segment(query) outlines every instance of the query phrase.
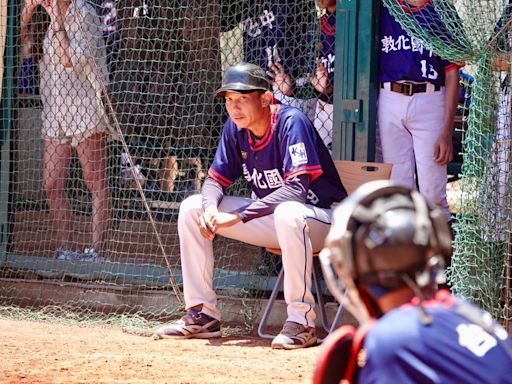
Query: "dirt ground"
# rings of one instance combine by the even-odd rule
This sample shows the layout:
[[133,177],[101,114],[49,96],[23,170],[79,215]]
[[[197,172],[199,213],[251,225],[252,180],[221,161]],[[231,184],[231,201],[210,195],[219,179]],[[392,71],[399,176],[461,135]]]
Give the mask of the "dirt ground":
[[0,320],[0,383],[164,383],[310,383],[319,347],[290,351],[270,349],[270,341],[250,336],[232,336],[209,340],[153,340],[152,338],[125,333],[119,328],[57,324],[43,322]]

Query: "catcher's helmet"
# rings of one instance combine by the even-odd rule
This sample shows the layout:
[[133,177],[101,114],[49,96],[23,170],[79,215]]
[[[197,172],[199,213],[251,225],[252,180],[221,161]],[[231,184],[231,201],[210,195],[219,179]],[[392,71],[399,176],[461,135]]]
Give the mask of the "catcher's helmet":
[[383,180],[366,183],[357,189],[336,208],[333,214],[333,223],[320,256],[327,282],[334,295],[340,299],[343,295],[339,285],[343,285],[342,276],[350,276],[357,285],[376,286],[390,291],[405,285],[403,275],[405,274],[416,279],[420,286],[431,282],[430,275],[427,281],[420,282],[416,273],[428,270],[427,266],[435,260],[437,262],[449,257],[451,253],[451,234],[442,211],[437,208],[433,209],[429,207],[423,197],[416,191],[389,181]]
[[266,91],[270,89],[270,85],[266,74],[259,66],[248,63],[240,63],[235,65],[228,67],[224,73],[222,85],[214,94],[214,97],[222,97],[226,91],[245,92],[257,91],[258,90]]

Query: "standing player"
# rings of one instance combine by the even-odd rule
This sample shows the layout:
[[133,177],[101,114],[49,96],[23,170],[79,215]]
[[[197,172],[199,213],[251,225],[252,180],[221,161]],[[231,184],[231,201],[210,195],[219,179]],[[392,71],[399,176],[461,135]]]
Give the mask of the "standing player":
[[[308,76],[311,69],[310,64],[314,56],[314,47],[312,41],[313,26],[315,22],[314,0],[246,0],[243,21],[244,60],[269,70],[268,75],[274,79],[274,97],[282,103],[300,108],[309,118],[313,119],[316,100],[312,91],[308,84]],[[289,88],[297,88],[293,96],[286,90]],[[289,76],[284,76],[285,72]]]
[[[322,346],[314,376],[315,384],[347,382],[371,384],[395,382],[400,384],[463,383],[512,383],[512,341],[505,330],[493,321],[490,314],[463,300],[454,297],[446,290],[437,290],[437,284],[444,281],[443,269],[445,260],[451,254],[451,234],[440,208],[431,209],[421,195],[416,191],[389,181],[376,181],[362,186],[334,210],[334,222],[320,257],[329,288],[338,300],[349,306],[363,324],[357,331],[351,326],[343,326],[330,335]],[[367,321],[371,316],[379,317],[377,321]]]
[[[288,106],[272,104],[273,98],[265,72],[255,64],[242,63],[229,67],[225,72],[222,85],[215,93],[215,97],[224,97],[229,118],[225,124],[219,146],[200,195],[191,196],[181,203],[178,221],[185,301],[188,312],[181,320],[158,329],[156,336],[172,338],[208,338],[220,336],[220,313],[217,307],[217,299],[213,286],[213,239],[217,234],[261,247],[281,248],[285,273],[284,284],[285,299],[288,306],[288,317],[281,332],[272,342],[272,348],[293,349],[306,347],[316,344],[314,301],[311,289],[312,252],[321,248],[325,236],[329,230],[332,204],[343,199],[346,195],[331,158],[308,118],[300,110]],[[224,195],[224,189],[242,176],[247,180],[257,200]]]
[[[419,190],[429,203],[443,208],[447,221],[451,220],[446,196],[447,164],[452,160],[453,152],[452,143],[453,121],[457,105],[459,77],[458,65],[441,59],[425,48],[415,39],[408,36],[386,7],[382,5],[380,19],[380,63],[379,72],[380,92],[378,104],[378,122],[384,162],[393,163],[393,169],[391,178],[412,188],[416,186],[415,173],[416,171]],[[424,22],[443,30],[442,23],[433,6],[428,0],[401,1],[404,12],[411,13],[420,24]]]
[[333,105],[335,60],[336,16],[336,0],[317,0],[317,4],[320,9],[325,9],[325,13],[320,17],[320,27],[321,31],[320,40],[320,55],[317,64],[316,75],[310,78],[310,82],[318,93],[318,100],[315,112],[314,125],[328,149],[332,151],[332,134],[334,114]]
[[[316,0],[317,6],[321,9],[325,9],[325,13],[320,17],[320,40],[318,46],[318,56],[316,59],[316,68],[315,75],[310,76],[306,79],[314,88],[317,94],[317,100],[313,118],[314,125],[327,148],[331,151],[332,147],[333,107],[335,56],[336,12],[336,0]],[[270,70],[269,74],[275,81],[275,86],[283,94],[290,97],[296,93],[300,88],[296,86],[297,81],[293,81],[293,74],[288,73],[285,68],[281,63],[269,63]],[[313,41],[308,41],[308,44],[313,45]]]

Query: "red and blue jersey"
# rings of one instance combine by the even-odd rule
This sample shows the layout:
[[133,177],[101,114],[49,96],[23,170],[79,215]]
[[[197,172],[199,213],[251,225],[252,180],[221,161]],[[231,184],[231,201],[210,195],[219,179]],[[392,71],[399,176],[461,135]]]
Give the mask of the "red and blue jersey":
[[[335,56],[336,20],[336,12],[331,13],[327,11],[320,18],[320,33],[319,57],[327,71],[330,84],[333,88],[334,84]],[[332,104],[333,102],[333,93],[327,94],[319,94],[319,99]]]
[[[435,298],[423,304],[427,312],[432,318],[431,324],[424,324],[417,305],[408,304],[391,311],[384,315],[366,335],[363,347],[366,352],[366,361],[364,367],[360,369],[358,382],[367,384],[384,383],[416,384],[427,383],[479,383],[498,383],[503,384],[512,383],[512,341],[505,330],[491,320],[489,314],[463,300],[454,298],[449,292],[444,290],[438,292]],[[488,332],[476,322],[468,320],[467,312],[474,318],[480,318],[483,322],[492,324],[493,332]]]
[[295,108],[284,105],[280,105],[273,116],[271,125],[262,139],[255,143],[247,129],[238,128],[229,117],[225,124],[215,157],[208,174],[225,188],[242,176],[247,180],[254,195],[258,198],[262,198],[284,185],[285,181],[291,179],[300,174],[309,174],[310,182],[306,203],[323,208],[328,208],[335,202],[339,202],[347,195],[328,151],[311,122],[302,112]]
[[253,0],[248,2],[243,23],[244,60],[257,65],[266,70],[270,63],[281,63],[287,72],[298,82],[306,78],[307,73],[312,73],[311,65],[314,61],[314,47],[312,43],[313,26],[315,22],[314,0]]
[[[445,86],[445,73],[460,68],[457,64],[441,59],[423,46],[417,39],[410,37],[390,13],[387,7],[382,6],[380,16],[380,49],[379,82],[390,82],[404,80],[419,82],[428,82],[440,86]],[[430,30],[435,30],[444,39],[449,39],[449,33],[445,30],[437,13],[428,0],[425,5],[421,7],[404,8],[405,12],[410,12],[415,19],[424,27]]]

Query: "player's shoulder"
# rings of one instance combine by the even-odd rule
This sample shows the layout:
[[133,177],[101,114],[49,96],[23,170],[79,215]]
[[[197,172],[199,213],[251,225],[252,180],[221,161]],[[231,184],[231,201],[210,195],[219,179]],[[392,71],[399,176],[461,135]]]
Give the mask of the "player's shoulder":
[[304,114],[304,112],[299,109],[295,107],[283,104],[279,105],[278,119],[282,120],[291,119],[298,121],[302,121],[307,124],[311,122],[310,121],[308,117]]

